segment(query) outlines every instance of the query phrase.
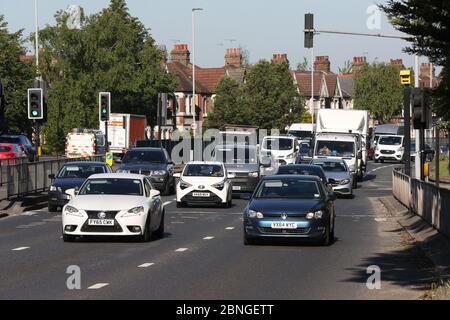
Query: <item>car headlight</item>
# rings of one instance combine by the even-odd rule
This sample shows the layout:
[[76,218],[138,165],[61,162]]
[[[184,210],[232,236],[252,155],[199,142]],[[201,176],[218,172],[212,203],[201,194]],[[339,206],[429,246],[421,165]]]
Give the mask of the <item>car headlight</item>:
[[64,211],[66,215],[70,215],[79,217],[83,217],[83,216],[77,208],[73,207],[74,206],[67,205],[64,210]]
[[57,187],[52,185],[51,187],[50,185],[50,191],[55,191],[62,192],[62,188],[61,187]]
[[222,181],[220,182],[212,185],[210,186],[219,190],[222,190],[225,186],[225,181]]
[[260,212],[255,211],[253,210],[249,210],[248,213],[248,217],[253,219],[257,218],[255,219],[260,219],[264,218],[264,215]]
[[345,185],[351,182],[350,181],[349,179],[344,179],[346,180],[342,180],[340,183],[340,185]]
[[307,213],[306,218],[306,219],[310,220],[315,219],[321,219],[323,216],[323,211],[318,210],[320,211],[311,212]]
[[168,172],[164,170],[154,170],[156,171],[152,171],[152,175],[154,175],[161,176],[166,174]]
[[256,178],[259,176],[259,172],[251,172],[247,175],[249,175],[249,177]]
[[293,153],[288,155],[287,154],[286,159],[291,159],[295,157],[295,153]]
[[192,185],[182,180],[180,180],[180,187],[181,189],[185,189],[191,187]]
[[144,214],[145,210],[143,206],[137,206],[139,207],[135,207],[129,210],[124,214],[123,213],[122,217],[135,217],[133,216]]

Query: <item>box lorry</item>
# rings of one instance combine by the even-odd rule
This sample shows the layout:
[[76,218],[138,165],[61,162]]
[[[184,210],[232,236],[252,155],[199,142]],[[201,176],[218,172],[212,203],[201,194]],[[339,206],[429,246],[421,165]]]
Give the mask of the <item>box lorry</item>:
[[106,147],[104,134],[100,131],[95,129],[78,128],[74,128],[68,133],[66,137],[65,156],[68,158],[73,158],[88,157],[96,155],[100,155],[105,154]]
[[288,130],[288,134],[295,136],[299,141],[304,142],[302,141],[309,142],[311,146],[312,144],[316,128],[316,125],[311,123],[295,123],[290,126]]
[[[116,156],[120,158],[131,148],[135,146],[137,141],[146,140],[145,136],[147,124],[146,117],[143,115],[138,115],[118,113],[110,113],[110,119],[108,123],[108,132],[109,150]],[[105,125],[104,121],[100,121],[100,130],[105,134]]]
[[316,141],[314,151],[314,158],[334,157],[344,159],[352,172],[358,179],[362,179],[366,170],[367,162],[367,145],[369,126],[369,114],[367,110],[352,110],[330,109],[322,109],[318,111],[316,127]]

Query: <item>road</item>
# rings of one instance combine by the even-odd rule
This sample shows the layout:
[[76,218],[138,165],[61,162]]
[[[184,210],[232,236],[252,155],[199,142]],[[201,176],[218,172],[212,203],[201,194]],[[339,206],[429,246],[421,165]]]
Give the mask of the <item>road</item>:
[[[366,179],[355,192],[355,199],[337,199],[336,242],[327,248],[307,243],[296,242],[287,244],[274,242],[256,246],[244,246],[242,239],[242,211],[246,204],[245,200],[235,199],[231,209],[199,208],[176,209],[174,196],[164,197],[166,204],[166,233],[163,239],[147,243],[137,243],[120,239],[112,241],[95,240],[65,243],[61,240],[61,213],[36,212],[0,219],[0,299],[243,299],[414,299],[420,296],[429,275],[419,265],[416,251],[404,245],[400,231],[376,198],[391,194],[391,178],[392,164],[370,164]],[[366,285],[367,269],[369,265],[378,265],[381,269],[381,290],[369,290]],[[79,265],[81,272],[81,290],[69,290],[66,285],[68,266]]]

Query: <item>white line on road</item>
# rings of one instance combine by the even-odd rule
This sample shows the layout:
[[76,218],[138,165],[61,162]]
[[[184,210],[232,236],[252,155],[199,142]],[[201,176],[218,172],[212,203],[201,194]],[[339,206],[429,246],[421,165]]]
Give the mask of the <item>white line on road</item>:
[[385,222],[388,220],[385,218],[375,218],[374,220],[377,222]]
[[87,288],[90,290],[95,290],[100,289],[109,285],[109,283],[98,283],[94,285],[93,285]]
[[180,218],[185,219],[199,219],[199,217],[184,216],[180,216]]
[[170,205],[173,201],[167,201],[162,204],[165,206],[166,206]]
[[232,230],[236,228],[234,227],[228,227],[224,229],[228,230]]
[[368,172],[367,174],[370,174],[376,171],[391,167],[396,166],[398,166],[398,164],[396,165],[389,165],[376,168]]
[[145,263],[140,265],[139,264],[138,268],[147,268],[155,264],[153,263]]
[[11,250],[14,251],[21,251],[26,250],[31,248],[29,247],[19,247]]
[[188,248],[179,248],[174,251],[176,252],[183,252],[188,250]]
[[204,237],[203,240],[211,240],[215,238],[214,236],[206,236],[208,237]]
[[186,222],[176,221],[175,222],[171,222],[171,224],[183,224]]

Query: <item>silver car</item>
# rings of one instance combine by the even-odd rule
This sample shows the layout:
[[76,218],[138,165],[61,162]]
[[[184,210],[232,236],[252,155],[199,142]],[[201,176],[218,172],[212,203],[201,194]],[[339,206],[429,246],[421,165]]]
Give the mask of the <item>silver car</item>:
[[325,175],[331,185],[334,192],[339,195],[343,195],[351,197],[353,194],[353,188],[355,181],[354,175],[350,171],[346,163],[343,159],[329,158],[322,158],[320,159],[315,159],[311,161],[311,165],[318,165],[322,167],[325,173]]

